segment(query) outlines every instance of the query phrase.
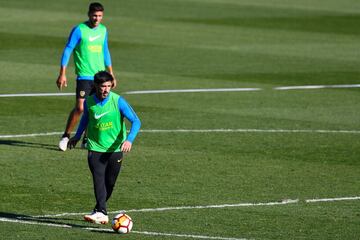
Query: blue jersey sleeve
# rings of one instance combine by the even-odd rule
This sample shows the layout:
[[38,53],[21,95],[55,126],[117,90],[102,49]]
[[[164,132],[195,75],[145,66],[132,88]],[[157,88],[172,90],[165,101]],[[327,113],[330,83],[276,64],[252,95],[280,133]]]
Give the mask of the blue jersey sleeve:
[[107,66],[105,67],[112,66],[111,58],[110,53],[108,46],[108,33],[106,32],[104,43],[104,58],[105,66]]
[[88,124],[89,119],[87,106],[86,103],[86,99],[84,102],[84,109],[83,114],[81,119],[76,133],[75,136],[78,139],[80,139],[82,134],[87,126]]
[[78,26],[73,28],[68,39],[68,41],[64,49],[61,60],[61,66],[67,66],[68,63],[72,52],[73,50],[80,41],[81,39],[81,31],[79,27]]
[[126,140],[131,142],[132,143],[135,139],[140,129],[141,125],[140,119],[138,117],[134,111],[124,98],[120,97],[118,101],[119,110],[122,115],[127,119],[129,120],[131,124],[131,128]]

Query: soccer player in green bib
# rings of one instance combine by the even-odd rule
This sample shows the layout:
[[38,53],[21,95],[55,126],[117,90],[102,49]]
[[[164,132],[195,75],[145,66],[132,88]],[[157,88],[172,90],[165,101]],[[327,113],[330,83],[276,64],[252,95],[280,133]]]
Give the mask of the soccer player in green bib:
[[[60,72],[56,82],[59,89],[62,90],[62,88],[67,86],[66,69],[72,52],[75,65],[75,72],[77,76],[76,87],[76,103],[69,115],[64,133],[59,143],[59,150],[66,151],[68,142],[70,137],[70,134],[76,125],[83,111],[83,104],[85,97],[90,94],[93,84],[93,77],[98,72],[107,69],[108,72],[114,76],[112,66],[110,54],[108,46],[108,35],[106,27],[101,22],[103,17],[104,7],[99,3],[94,2],[89,5],[88,17],[89,17],[88,21],[80,24],[73,28],[70,35],[61,59],[61,63]],[[114,77],[114,88],[116,85],[116,81]],[[83,145],[86,141],[86,138],[83,139]]]
[[[81,138],[82,134],[86,127],[88,134],[88,163],[93,179],[93,183],[96,202],[93,212],[84,216],[85,220],[93,223],[104,224],[108,223],[108,218],[106,204],[112,193],[117,178],[120,172],[123,154],[128,152],[132,149],[132,144],[140,128],[141,124],[139,119],[136,114],[126,100],[117,94],[110,91],[113,83],[113,76],[104,70],[95,75],[94,80],[95,94],[87,97],[84,103],[84,111],[78,128],[75,136],[70,139],[68,144],[70,149],[74,147]],[[132,124],[128,136],[125,125],[124,117]]]

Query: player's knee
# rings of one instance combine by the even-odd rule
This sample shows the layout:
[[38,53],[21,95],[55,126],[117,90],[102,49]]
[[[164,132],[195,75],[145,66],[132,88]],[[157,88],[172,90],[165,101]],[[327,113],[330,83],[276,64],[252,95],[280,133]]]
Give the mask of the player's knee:
[[83,105],[78,105],[75,107],[75,111],[79,114],[83,113],[84,110]]

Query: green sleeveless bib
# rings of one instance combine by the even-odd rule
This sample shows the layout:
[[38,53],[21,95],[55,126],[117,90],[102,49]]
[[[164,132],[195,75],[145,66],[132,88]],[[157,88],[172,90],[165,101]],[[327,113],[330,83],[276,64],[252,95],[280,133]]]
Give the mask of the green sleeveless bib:
[[99,104],[97,104],[92,96],[87,97],[86,101],[87,105],[89,119],[87,131],[88,143],[88,149],[93,151],[102,152],[119,152],[121,144],[125,141],[126,137],[126,128],[125,123],[123,117],[120,112],[118,106],[118,101],[120,96],[110,91],[109,96],[109,100],[102,106]]
[[81,40],[74,50],[75,73],[79,76],[93,76],[100,71],[105,70],[104,57],[104,44],[106,32],[106,27],[101,24],[96,28],[92,29],[85,23],[81,23],[79,26],[81,33]]

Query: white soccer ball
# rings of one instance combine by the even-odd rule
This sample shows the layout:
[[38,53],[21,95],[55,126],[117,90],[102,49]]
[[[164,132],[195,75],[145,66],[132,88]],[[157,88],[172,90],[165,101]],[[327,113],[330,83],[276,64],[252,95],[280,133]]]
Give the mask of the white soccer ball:
[[124,213],[119,213],[113,218],[112,223],[112,228],[115,232],[123,234],[128,233],[130,232],[133,226],[133,222],[131,218],[131,217]]

